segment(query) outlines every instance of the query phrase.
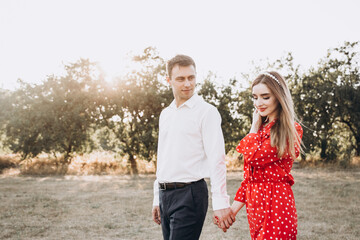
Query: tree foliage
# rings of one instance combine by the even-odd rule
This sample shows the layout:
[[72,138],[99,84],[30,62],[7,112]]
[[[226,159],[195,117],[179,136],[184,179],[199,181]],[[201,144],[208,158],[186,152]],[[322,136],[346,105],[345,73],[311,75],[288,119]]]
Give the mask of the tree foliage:
[[[82,153],[96,149],[118,152],[122,156],[127,157],[130,172],[137,174],[136,159],[156,160],[159,114],[173,99],[172,92],[165,80],[165,61],[159,55],[155,48],[148,47],[139,55],[133,57],[133,62],[141,67],[111,82],[105,82],[96,64],[84,59],[64,67],[67,73],[63,76],[48,76],[41,84],[33,85],[20,81],[20,87],[15,91],[0,90],[0,133],[5,135],[5,140],[1,136],[2,143],[15,153],[20,153],[23,159],[36,156],[42,152],[55,155],[60,152],[68,164],[73,152]],[[245,74],[239,79],[229,79],[227,83],[220,85],[217,77],[211,72],[197,87],[197,92],[208,102],[216,106],[222,117],[222,126],[225,142],[226,152],[233,150],[239,141],[249,131],[252,121],[253,105],[250,84],[252,77],[265,69],[274,68],[284,75],[293,97],[298,120],[302,123],[304,131],[303,139],[306,154],[317,155],[325,162],[337,161],[355,155],[360,156],[360,101],[359,42],[345,42],[342,46],[328,50],[328,55],[319,61],[318,65],[306,71],[295,65],[291,53],[276,61],[263,66],[255,65],[252,73]],[[306,160],[306,155],[302,154],[302,159]]]
[[351,42],[346,42],[343,46],[336,48],[332,51],[329,52],[325,65],[328,72],[328,78],[336,85],[333,96],[335,109],[334,110],[336,117],[336,121],[340,122],[346,125],[352,136],[350,140],[351,145],[356,151],[356,155],[360,156],[360,77],[359,67],[360,61],[360,54],[357,50],[359,49],[359,42],[349,43]]
[[83,152],[89,140],[89,133],[91,126],[97,118],[97,110],[98,106],[97,99],[101,91],[101,81],[94,78],[94,73],[93,64],[86,60],[81,59],[80,61],[65,67],[67,72],[65,76],[61,77],[49,76],[42,84],[31,85],[21,81],[21,88],[14,92],[11,98],[11,108],[8,112],[8,121],[6,128],[7,143],[12,151],[16,153],[21,153],[23,158],[35,156],[42,152],[53,153],[59,152],[64,154],[64,160],[68,162],[71,152]]
[[221,116],[222,120],[221,125],[224,137],[225,143],[225,148],[226,152],[234,150],[238,140],[245,136],[246,134],[245,130],[246,126],[246,122],[243,121],[243,117],[244,113],[239,111],[239,107],[244,106],[243,104],[238,105],[240,94],[241,94],[238,87],[238,81],[235,79],[230,79],[228,85],[218,86],[216,84],[216,75],[210,72],[204,81],[199,87],[198,94],[202,96],[204,100],[213,105],[217,108]]
[[159,57],[155,49],[151,48],[146,48],[141,56],[134,56],[134,61],[140,63],[142,67],[139,71],[133,72],[122,78],[118,78],[113,89],[111,108],[109,110],[112,117],[108,121],[108,125],[115,134],[120,144],[121,153],[127,156],[133,174],[137,174],[137,170],[136,159],[141,158],[149,160],[153,159],[156,153],[157,145],[159,116],[163,108],[169,104],[172,95],[168,87],[164,86],[165,80],[165,64],[163,59]]

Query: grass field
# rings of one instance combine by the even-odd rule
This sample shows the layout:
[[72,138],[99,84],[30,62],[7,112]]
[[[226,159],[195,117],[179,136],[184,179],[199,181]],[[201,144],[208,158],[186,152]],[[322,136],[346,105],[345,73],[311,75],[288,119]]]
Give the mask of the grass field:
[[[155,175],[145,175],[134,177],[128,175],[122,176],[63,176],[39,177],[4,174],[0,176],[0,239],[157,239],[162,239],[161,230],[159,226],[152,222],[151,216],[152,200],[152,186]],[[328,240],[359,239],[360,233],[360,170],[338,170],[309,168],[303,169],[297,168],[292,171],[296,181],[293,187],[298,213],[298,239],[324,239]],[[211,219],[212,211],[210,207],[201,238],[202,240],[223,239],[250,239],[245,209],[241,210],[237,217],[237,221],[227,233],[223,233],[212,224]],[[242,179],[242,172],[230,172],[228,176],[228,193],[233,197]]]

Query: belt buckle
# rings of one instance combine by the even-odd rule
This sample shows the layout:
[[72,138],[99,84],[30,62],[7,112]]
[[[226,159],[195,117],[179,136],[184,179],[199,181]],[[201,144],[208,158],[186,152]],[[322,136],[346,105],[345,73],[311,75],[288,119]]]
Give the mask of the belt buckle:
[[[165,191],[166,189],[166,183],[160,183],[159,186],[160,186],[160,190]],[[163,187],[162,188],[162,186],[163,186]]]

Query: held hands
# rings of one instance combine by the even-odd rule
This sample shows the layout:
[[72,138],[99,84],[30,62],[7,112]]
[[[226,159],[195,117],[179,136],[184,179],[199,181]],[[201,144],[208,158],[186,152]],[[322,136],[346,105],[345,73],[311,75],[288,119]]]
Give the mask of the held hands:
[[235,221],[235,215],[231,209],[230,206],[229,208],[217,210],[214,211],[213,218],[213,223],[223,230],[223,232],[226,232]]
[[235,217],[236,215],[245,204],[245,203],[234,201],[231,207],[227,209],[217,210],[220,211],[227,212],[228,214],[228,218],[224,217],[223,216],[223,221],[220,221],[221,218],[217,215],[217,211],[214,211],[213,219],[213,223],[223,230],[223,232],[226,232],[228,228],[229,229],[233,222],[235,222]]
[[153,206],[152,213],[152,215],[153,221],[159,225],[161,224],[161,219],[160,210],[159,206]]

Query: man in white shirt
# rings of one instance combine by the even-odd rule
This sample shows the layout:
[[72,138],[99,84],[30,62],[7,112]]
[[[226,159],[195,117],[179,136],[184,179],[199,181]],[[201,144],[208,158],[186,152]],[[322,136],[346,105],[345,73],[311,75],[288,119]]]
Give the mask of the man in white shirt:
[[152,215],[154,222],[161,224],[164,239],[194,240],[200,237],[208,206],[208,190],[204,177],[210,177],[213,210],[221,228],[226,231],[236,219],[229,207],[229,199],[226,188],[226,173],[224,140],[221,125],[221,116],[215,107],[204,101],[201,97],[194,93],[196,82],[196,66],[192,58],[184,55],[178,55],[167,62],[168,82],[173,89],[174,101],[161,112],[159,123],[159,135],[156,179],[154,183],[154,195]]

